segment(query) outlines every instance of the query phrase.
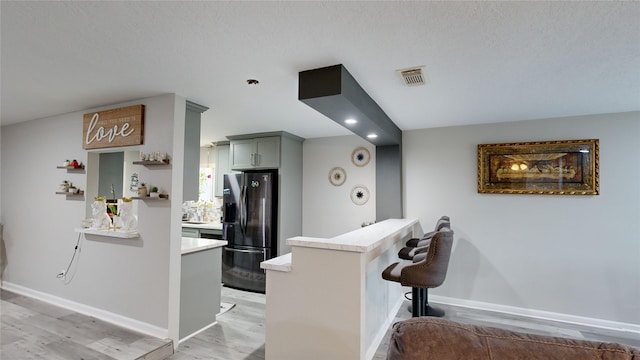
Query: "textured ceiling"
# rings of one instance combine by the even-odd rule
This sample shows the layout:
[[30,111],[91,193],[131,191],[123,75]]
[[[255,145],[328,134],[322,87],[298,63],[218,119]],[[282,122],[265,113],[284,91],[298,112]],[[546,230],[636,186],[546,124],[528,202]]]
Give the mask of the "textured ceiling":
[[[306,138],[349,134],[345,129],[297,100],[297,72],[342,63],[401,130],[640,110],[640,2],[208,2],[0,2],[1,25],[1,120],[3,125],[173,92],[210,108],[203,116],[202,142],[223,140],[228,135],[266,131],[285,130]],[[422,87],[404,87],[396,70],[425,64],[430,83]],[[250,87],[244,82],[249,78],[259,79],[260,86]]]

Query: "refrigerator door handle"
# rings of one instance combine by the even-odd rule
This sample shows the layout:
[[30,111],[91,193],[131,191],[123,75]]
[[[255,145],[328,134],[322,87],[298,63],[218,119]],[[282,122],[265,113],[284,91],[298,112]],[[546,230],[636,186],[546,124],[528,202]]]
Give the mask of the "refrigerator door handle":
[[242,186],[240,198],[240,213],[239,218],[240,216],[239,222],[241,229],[243,233],[246,233],[247,215],[247,195],[246,197],[247,188],[246,186]]
[[264,251],[263,249],[257,250],[252,250],[238,249],[227,247],[226,246],[225,250],[230,252],[249,253],[263,253]]

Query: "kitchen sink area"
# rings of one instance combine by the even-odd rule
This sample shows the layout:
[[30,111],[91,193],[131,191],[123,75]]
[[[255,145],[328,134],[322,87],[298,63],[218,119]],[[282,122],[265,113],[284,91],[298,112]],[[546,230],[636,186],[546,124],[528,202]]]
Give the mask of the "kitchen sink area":
[[220,208],[219,199],[212,201],[188,201],[183,204],[182,227],[182,236],[194,238],[222,239],[222,227],[221,218],[222,214]]

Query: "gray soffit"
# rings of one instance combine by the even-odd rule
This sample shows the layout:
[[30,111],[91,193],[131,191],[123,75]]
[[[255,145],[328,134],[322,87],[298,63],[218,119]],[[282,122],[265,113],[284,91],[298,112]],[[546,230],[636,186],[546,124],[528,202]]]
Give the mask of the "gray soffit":
[[[361,87],[342,64],[299,72],[299,92],[298,99],[314,109],[368,141],[377,146],[401,144],[402,132],[376,103]],[[349,125],[345,124],[345,120],[350,118],[357,120],[356,124]],[[375,138],[368,138],[367,136],[372,133],[378,136]]]

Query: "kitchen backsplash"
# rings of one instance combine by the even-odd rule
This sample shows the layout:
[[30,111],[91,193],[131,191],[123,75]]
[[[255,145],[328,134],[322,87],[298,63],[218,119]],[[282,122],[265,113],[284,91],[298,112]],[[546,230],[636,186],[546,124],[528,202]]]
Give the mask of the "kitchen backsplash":
[[219,222],[222,215],[222,200],[215,197],[213,201],[187,201],[183,203],[182,210],[182,221],[203,222]]

